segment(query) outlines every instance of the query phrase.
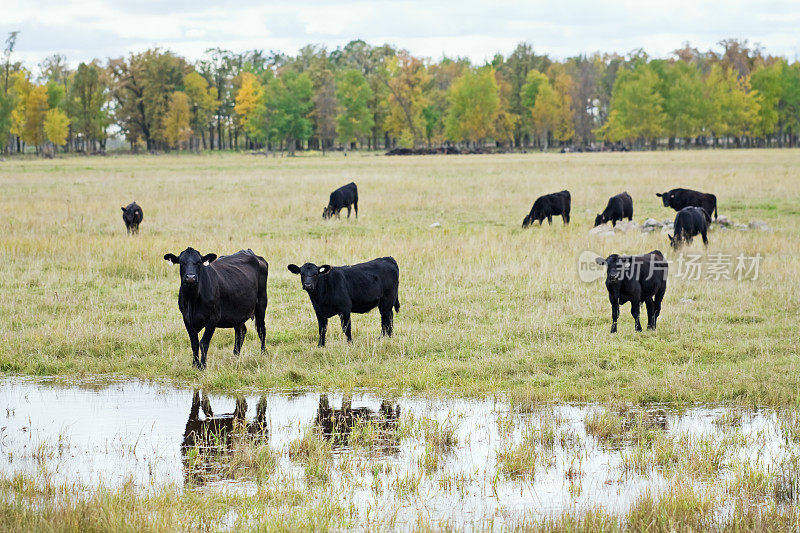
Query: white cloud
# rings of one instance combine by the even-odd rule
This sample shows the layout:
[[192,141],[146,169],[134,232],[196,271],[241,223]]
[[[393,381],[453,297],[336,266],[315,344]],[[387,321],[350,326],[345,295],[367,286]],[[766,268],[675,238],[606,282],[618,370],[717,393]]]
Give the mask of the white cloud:
[[373,44],[390,43],[427,57],[466,56],[479,63],[498,52],[509,53],[519,41],[532,42],[538,52],[549,53],[559,58],[597,51],[625,53],[638,47],[655,56],[664,56],[688,41],[702,49],[713,47],[724,37],[746,38],[765,47],[767,52],[795,58],[798,54],[797,23],[800,19],[800,4],[787,0],[743,0],[715,1],[689,0],[657,1],[628,0],[600,3],[584,0],[530,0],[526,2],[463,0],[457,3],[428,0],[332,0],[308,0],[300,4],[283,0],[253,5],[226,5],[208,0],[171,0],[168,4],[157,0],[82,0],[67,2],[51,0],[3,0],[0,34],[21,29],[16,54],[31,65],[54,52],[66,54],[72,62],[114,56],[159,45],[196,60],[206,48],[218,46],[234,50],[261,49],[294,53],[305,44],[323,44],[333,48],[359,37]]

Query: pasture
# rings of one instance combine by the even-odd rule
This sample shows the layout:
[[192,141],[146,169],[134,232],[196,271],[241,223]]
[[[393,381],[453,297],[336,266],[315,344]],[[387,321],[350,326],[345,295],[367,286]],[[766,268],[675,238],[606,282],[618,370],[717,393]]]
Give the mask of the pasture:
[[[17,158],[0,164],[0,372],[23,375],[134,377],[196,384],[214,390],[305,387],[344,389],[361,388],[449,392],[472,395],[502,392],[535,400],[660,402],[672,404],[711,402],[780,406],[797,404],[800,367],[797,358],[800,275],[798,269],[800,194],[800,152],[793,150],[715,151],[687,152],[395,157],[361,154],[277,158],[235,154],[78,157],[47,161]],[[679,186],[716,193],[720,212],[736,222],[765,221],[774,231],[712,230],[707,254],[762,255],[757,280],[678,279],[672,265],[658,330],[635,334],[628,304],[622,307],[617,335],[610,335],[610,306],[602,280],[584,284],[577,275],[579,252],[635,254],[660,249],[670,261],[677,259],[664,234],[633,231],[606,237],[588,235],[595,217],[613,194],[628,190],[634,200],[634,220],[674,218],[655,193]],[[188,246],[222,255],[249,247],[269,262],[266,354],[261,355],[252,321],[240,356],[232,356],[233,330],[218,330],[211,344],[206,372],[192,369],[190,345],[177,308],[178,268],[161,259],[166,252],[178,253]],[[337,321],[330,321],[327,348],[316,348],[316,321],[307,295],[286,267],[288,263],[348,264],[392,254],[400,264],[400,311],[395,318],[395,337],[381,339],[378,311],[353,316],[353,344],[347,345]],[[572,192],[572,223],[522,229],[520,224],[537,195],[564,189]],[[354,180],[359,186],[359,219],[323,220],[321,215],[331,190]],[[127,237],[119,208],[135,200],[145,212],[138,236]],[[685,252],[706,254],[698,238]]]
[[[0,399],[5,409],[0,448],[0,530],[401,530],[474,529],[618,531],[727,530],[797,530],[800,469],[799,363],[798,359],[800,152],[792,150],[396,157],[360,154],[279,158],[232,154],[10,160],[0,163]],[[269,261],[266,353],[262,354],[251,321],[241,354],[233,356],[233,330],[216,330],[204,372],[193,368],[189,342],[177,307],[178,267],[163,260],[164,253],[178,254],[188,246],[221,256],[248,247]],[[288,263],[349,264],[391,254],[400,265],[400,305],[392,338],[381,338],[378,311],[352,316],[353,344],[347,344],[336,319],[330,321],[326,348],[317,348],[317,324],[307,295]],[[765,229],[712,225],[707,251],[698,239],[682,253],[701,262],[699,275],[677,275],[688,268],[662,231],[589,232],[609,196],[626,190],[633,197],[635,221],[674,219],[654,194],[680,185],[714,193],[721,213],[740,225],[762,220]],[[649,252],[659,248],[672,263],[657,331],[635,332],[629,304],[622,305],[617,334],[610,334],[611,312],[604,280],[581,281],[578,258]],[[571,225],[520,228],[536,196],[564,189],[572,192]],[[330,191],[352,180],[359,185],[359,219],[321,219]],[[145,213],[138,235],[128,236],[119,209],[135,199]],[[761,257],[757,271],[738,279],[736,257]],[[226,420],[233,433],[189,434],[190,426],[212,428]],[[709,275],[720,256],[734,261],[721,276]],[[200,391],[214,406],[198,419]],[[397,406],[393,420],[380,418],[385,405]],[[266,431],[248,434],[259,415]]]

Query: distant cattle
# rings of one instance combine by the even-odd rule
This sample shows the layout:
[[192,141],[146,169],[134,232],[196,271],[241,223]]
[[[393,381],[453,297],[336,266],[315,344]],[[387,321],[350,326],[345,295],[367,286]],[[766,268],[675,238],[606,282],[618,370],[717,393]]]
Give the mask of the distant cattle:
[[633,215],[633,202],[631,197],[626,191],[609,198],[608,203],[603,212],[597,215],[594,223],[595,227],[610,221],[614,225],[625,217],[632,221]]
[[[249,319],[254,318],[263,353],[265,349],[265,314],[267,306],[267,292],[268,262],[248,249],[217,259],[216,253],[202,255],[190,246],[177,257],[170,253],[164,255],[164,259],[174,264],[179,264],[181,283],[178,298],[178,306],[183,316],[184,324],[190,339],[194,366],[201,369],[206,367],[206,357],[210,341],[216,328],[233,328],[235,332],[234,356],[239,354],[246,332],[245,322]],[[199,330],[204,330],[202,338],[198,343]],[[198,347],[202,357],[198,359]]]
[[611,333],[615,333],[617,329],[617,320],[619,316],[619,306],[627,302],[631,302],[631,313],[635,321],[635,331],[642,331],[639,319],[641,301],[645,302],[648,318],[648,329],[655,329],[666,287],[668,265],[659,249],[646,254],[635,256],[622,256],[613,254],[604,259],[600,257],[596,258],[596,263],[606,266],[607,273],[606,286],[612,308],[612,322]]
[[352,206],[355,212],[355,217],[358,218],[358,192],[356,183],[352,182],[337,189],[330,194],[328,205],[323,209],[323,219],[328,219],[334,216],[340,217],[340,210],[347,207],[347,217],[349,218]]
[[670,207],[677,211],[689,206],[693,206],[703,208],[708,214],[710,218],[713,213],[714,218],[717,219],[717,197],[713,194],[700,192],[688,189],[677,188],[663,193],[656,193],[656,196],[661,197],[665,207]]
[[312,263],[306,263],[301,267],[294,264],[288,265],[288,271],[300,275],[302,287],[308,293],[318,321],[319,331],[319,339],[318,346],[324,347],[328,319],[336,315],[340,316],[342,328],[347,338],[348,342],[352,342],[350,313],[366,313],[378,306],[381,317],[383,335],[391,336],[393,329],[393,315],[392,308],[399,312],[400,305],[398,297],[399,277],[399,268],[396,261],[391,257],[385,257],[350,266],[332,267],[328,265],[318,266]]
[[552,223],[552,217],[561,215],[565,225],[568,224],[570,219],[571,199],[570,193],[565,190],[560,192],[545,195],[538,198],[534,203],[529,214],[523,220],[522,227],[524,228],[532,224],[537,220],[541,226],[545,217],[550,225]]
[[676,214],[674,222],[674,236],[668,235],[671,244],[674,249],[679,248],[683,242],[690,245],[695,235],[701,235],[704,245],[708,246],[707,232],[711,220],[708,212],[704,208],[690,206],[682,209]]
[[143,212],[140,206],[135,201],[124,207],[121,207],[123,214],[122,216],[125,223],[128,234],[134,234],[138,233],[139,225],[143,219]]

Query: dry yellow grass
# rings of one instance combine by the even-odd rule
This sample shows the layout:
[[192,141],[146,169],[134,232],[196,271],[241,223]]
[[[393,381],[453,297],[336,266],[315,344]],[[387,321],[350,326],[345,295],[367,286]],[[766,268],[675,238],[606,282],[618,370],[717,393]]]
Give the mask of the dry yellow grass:
[[[800,195],[800,152],[793,150],[715,151],[605,154],[390,157],[362,154],[275,158],[231,154],[14,160],[0,164],[0,372],[57,375],[112,374],[197,382],[212,388],[294,386],[446,389],[468,394],[503,390],[537,399],[664,401],[668,402],[725,401],[753,404],[796,404],[800,382],[797,355],[800,276],[798,270]],[[580,251],[640,253],[658,248],[674,260],[665,235],[634,233],[601,238],[587,233],[609,196],[627,189],[634,199],[635,219],[675,217],[654,194],[679,185],[716,193],[720,212],[739,222],[764,219],[775,232],[712,231],[708,253],[763,255],[758,281],[693,281],[670,278],[657,332],[634,333],[628,305],[622,307],[618,335],[609,334],[610,310],[603,282],[581,283],[576,271]],[[248,246],[270,262],[267,353],[262,356],[251,324],[241,357],[232,356],[233,331],[218,331],[212,341],[207,372],[192,370],[189,344],[177,307],[178,270],[161,259],[190,245],[205,253],[227,254]],[[307,296],[286,268],[287,263],[351,264],[383,255],[393,255],[401,266],[400,311],[395,320],[395,338],[381,339],[378,313],[353,316],[354,343],[348,347],[338,327],[329,327],[327,349],[316,349],[316,323]],[[572,192],[573,224],[521,230],[521,222],[537,195],[567,188]],[[360,220],[322,221],[321,212],[331,190],[353,179],[359,186]],[[127,238],[119,207],[135,199],[145,210],[139,236]],[[689,251],[704,253],[697,240]]]

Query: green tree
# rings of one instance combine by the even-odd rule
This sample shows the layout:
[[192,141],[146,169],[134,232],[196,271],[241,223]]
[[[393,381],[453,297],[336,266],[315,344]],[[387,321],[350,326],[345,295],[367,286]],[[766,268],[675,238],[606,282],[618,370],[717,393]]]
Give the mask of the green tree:
[[372,96],[372,91],[365,77],[360,71],[351,68],[343,71],[340,75],[337,86],[336,95],[339,106],[339,111],[336,121],[339,142],[346,146],[368,136],[372,130],[374,123],[369,107],[369,103]]
[[739,78],[736,71],[731,68],[725,68],[719,64],[714,64],[711,69],[706,79],[707,91],[712,107],[710,128],[714,135],[715,139],[722,137],[727,145],[729,137],[734,137],[738,145],[741,136],[749,134],[757,119],[759,108],[759,104],[756,93],[750,92],[749,75]]
[[478,143],[494,134],[495,123],[499,110],[499,89],[495,76],[495,70],[489,66],[475,70],[471,69],[465,70],[461,77],[455,80],[450,88],[448,99],[450,104],[445,121],[446,134],[448,139],[457,142],[465,141],[474,143]]
[[195,136],[199,134],[204,148],[208,147],[206,139],[206,132],[213,128],[214,113],[219,107],[220,103],[217,97],[217,88],[209,86],[206,79],[202,77],[199,73],[193,70],[184,77],[184,91],[187,96],[190,109],[190,125]]
[[83,151],[89,151],[89,144],[94,149],[95,143],[104,141],[106,137],[106,130],[110,121],[106,107],[109,99],[107,82],[103,72],[96,63],[81,63],[74,74],[67,99],[67,108],[73,129],[83,146]]
[[631,142],[655,142],[663,133],[666,116],[663,109],[663,98],[658,90],[660,81],[658,76],[648,64],[641,60],[633,69],[624,69],[620,71],[615,81],[610,105],[611,113],[607,122],[596,133],[605,140],[615,142],[623,140]]
[[268,85],[265,93],[267,110],[272,111],[271,128],[278,139],[285,142],[290,155],[294,155],[297,143],[307,141],[312,133],[312,123],[309,116],[312,107],[313,87],[310,78],[305,73],[301,74],[292,71],[288,71],[278,78],[272,79]]

